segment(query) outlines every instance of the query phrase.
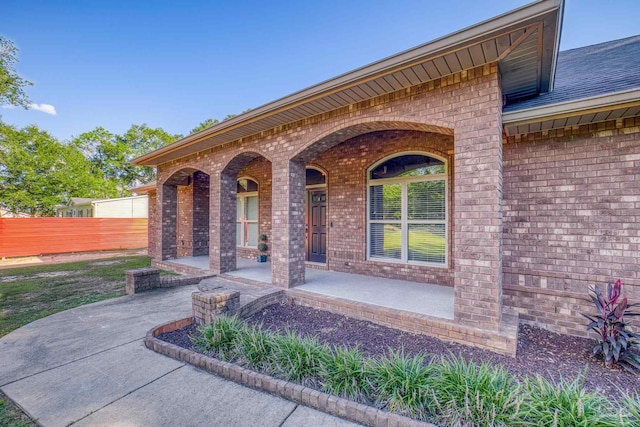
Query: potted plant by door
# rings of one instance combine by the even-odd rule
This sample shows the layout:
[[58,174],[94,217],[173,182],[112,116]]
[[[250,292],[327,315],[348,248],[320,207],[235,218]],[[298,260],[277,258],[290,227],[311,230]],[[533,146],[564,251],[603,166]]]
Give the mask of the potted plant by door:
[[257,261],[261,263],[268,261],[267,260],[267,255],[266,253],[268,249],[268,245],[265,243],[267,240],[267,236],[266,234],[262,234],[258,237],[260,242],[257,246],[258,251],[261,253],[257,255]]

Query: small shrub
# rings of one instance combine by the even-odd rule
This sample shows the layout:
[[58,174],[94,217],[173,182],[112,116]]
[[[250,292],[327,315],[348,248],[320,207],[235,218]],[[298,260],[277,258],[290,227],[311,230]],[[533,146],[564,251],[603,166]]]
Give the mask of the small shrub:
[[328,393],[358,401],[366,394],[368,388],[365,379],[365,369],[364,356],[358,348],[335,347],[321,365],[321,377],[323,384],[323,390]]
[[222,360],[228,360],[232,358],[237,342],[237,340],[244,327],[243,322],[236,317],[221,316],[214,320],[211,324],[203,326],[198,329],[200,336],[197,336],[192,339],[193,345],[202,350],[213,353]]
[[313,378],[317,378],[320,373],[320,368],[325,360],[329,357],[330,349],[325,345],[320,344],[317,337],[302,337],[290,330],[286,330],[284,335],[275,335],[273,350],[274,373],[284,376],[287,380],[296,382],[302,384]]
[[406,356],[403,350],[394,351],[390,348],[388,356],[371,360],[365,372],[372,389],[372,393],[375,397],[378,404],[386,406],[390,412],[394,412],[425,420],[427,409],[430,405],[431,388],[433,380],[434,370],[432,366],[425,364],[425,355],[417,355],[413,357]]
[[590,322],[587,326],[587,330],[593,330],[598,334],[597,343],[593,350],[594,355],[603,358],[606,367],[610,368],[618,364],[630,371],[634,369],[640,369],[640,357],[632,352],[631,350],[638,345],[639,334],[634,333],[626,329],[627,325],[624,321],[624,316],[638,316],[640,313],[635,313],[630,310],[636,304],[628,304],[627,298],[621,298],[622,284],[619,278],[615,285],[607,284],[607,295],[603,295],[599,288],[593,286],[590,290],[590,296],[598,312],[595,316],[583,314]]
[[262,328],[262,325],[256,325],[248,326],[247,324],[238,338],[237,345],[238,350],[250,367],[258,369],[264,368],[266,363],[273,357],[274,338],[272,334]]
[[524,381],[524,398],[522,409],[520,425],[529,426],[560,426],[587,427],[598,426],[603,427],[620,425],[619,420],[615,417],[612,403],[599,393],[595,392],[585,392],[583,385],[583,378],[578,378],[570,383],[563,380],[558,382],[550,381],[540,376],[528,378]]
[[438,374],[434,389],[434,405],[436,412],[435,419],[444,425],[463,426],[502,426],[513,425],[519,414],[522,401],[519,385],[511,375],[501,366],[494,366],[484,363],[479,365],[472,361],[468,362],[461,357],[452,357],[434,365]]

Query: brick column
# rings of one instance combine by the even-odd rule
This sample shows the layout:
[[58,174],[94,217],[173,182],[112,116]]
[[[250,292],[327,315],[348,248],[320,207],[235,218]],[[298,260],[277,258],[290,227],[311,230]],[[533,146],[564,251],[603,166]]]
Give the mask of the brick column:
[[194,183],[187,185],[177,185],[177,216],[176,235],[177,257],[188,257],[193,256],[193,201]]
[[495,73],[485,78],[485,82],[476,85],[477,93],[468,95],[474,98],[463,116],[456,121],[454,133],[454,184],[455,222],[454,234],[455,292],[454,317],[457,321],[482,328],[495,330],[499,328],[502,305],[502,149],[501,96],[498,75]]
[[235,174],[218,173],[210,175],[209,226],[209,246],[210,270],[217,274],[221,274],[236,269],[236,202],[237,180]]
[[304,232],[305,220],[305,162],[299,162],[287,161],[272,162],[272,183],[274,191],[272,191],[272,234],[271,238],[272,278],[273,285],[288,288],[303,284],[305,279],[305,236]]
[[158,236],[159,238],[158,229],[159,222],[157,195],[155,188],[154,190],[148,192],[148,255],[154,259],[160,260],[160,256],[158,254]]
[[157,196],[158,202],[158,207],[160,226],[158,231],[159,235],[158,242],[160,246],[157,253],[162,260],[173,259],[177,256],[176,236],[177,220],[177,187],[174,185],[161,185]]
[[193,256],[208,255],[209,251],[209,203],[210,193],[209,176],[201,172],[195,172],[193,178],[193,184],[192,223],[193,227],[192,234],[193,247],[192,250]]

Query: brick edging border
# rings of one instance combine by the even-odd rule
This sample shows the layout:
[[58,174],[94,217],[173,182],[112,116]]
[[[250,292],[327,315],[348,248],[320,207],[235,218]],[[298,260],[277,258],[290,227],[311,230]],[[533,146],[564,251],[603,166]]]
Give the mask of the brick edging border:
[[146,335],[144,341],[145,346],[153,351],[192,365],[203,370],[248,387],[263,391],[330,414],[342,418],[373,427],[438,427],[432,424],[416,420],[332,395],[297,384],[282,380],[263,374],[183,348],[156,338],[159,334],[176,330],[184,327],[193,324],[193,317],[168,322],[153,328]]

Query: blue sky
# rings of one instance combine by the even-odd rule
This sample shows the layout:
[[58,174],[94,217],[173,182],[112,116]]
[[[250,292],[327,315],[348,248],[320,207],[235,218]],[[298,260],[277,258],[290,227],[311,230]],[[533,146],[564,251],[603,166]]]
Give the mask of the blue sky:
[[[3,121],[20,126],[34,123],[62,140],[100,126],[121,134],[133,123],[161,127],[172,133],[184,134],[208,117],[217,118],[258,106],[337,75],[529,3],[525,0],[462,1],[439,2],[411,0],[381,1],[371,0],[254,2],[250,1],[73,1],[1,0],[0,34],[14,41],[20,50],[18,72],[36,84],[27,91],[33,103],[53,105],[56,115],[36,110],[0,109]],[[567,0],[561,44],[563,50],[639,34],[640,0]]]

